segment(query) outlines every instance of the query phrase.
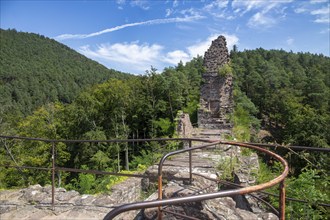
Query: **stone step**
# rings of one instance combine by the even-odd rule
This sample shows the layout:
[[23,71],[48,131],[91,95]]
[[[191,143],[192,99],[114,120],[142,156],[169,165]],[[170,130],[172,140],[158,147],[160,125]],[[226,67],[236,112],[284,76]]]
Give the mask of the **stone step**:
[[218,129],[198,129],[198,133],[201,134],[220,134],[222,130]]
[[212,124],[216,124],[223,125],[230,124],[229,121],[223,120],[206,120],[208,121],[204,120],[206,121],[201,120],[201,124],[205,126],[205,125]]

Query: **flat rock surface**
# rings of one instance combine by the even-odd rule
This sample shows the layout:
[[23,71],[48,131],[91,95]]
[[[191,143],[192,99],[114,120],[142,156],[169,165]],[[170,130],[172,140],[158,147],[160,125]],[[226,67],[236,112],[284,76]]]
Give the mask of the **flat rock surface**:
[[[256,181],[256,177],[255,172],[259,169],[258,156],[254,152],[247,156],[243,156],[239,147],[224,145],[217,145],[214,149],[198,150],[192,152],[192,166],[193,178],[192,185],[188,185],[189,181],[184,182],[179,178],[189,178],[189,154],[185,153],[173,156],[164,162],[162,177],[173,179],[163,186],[163,198],[182,197],[206,193],[217,192],[219,189],[217,183],[201,177],[200,175],[206,176],[215,179],[221,178],[224,171],[223,169],[229,169],[228,166],[232,166],[238,183],[242,185],[253,185]],[[261,210],[256,202],[250,199],[238,198],[239,200],[250,204],[251,210],[244,210],[239,206],[246,206],[246,204],[236,204],[234,198],[226,197],[198,202],[194,202],[177,206],[168,206],[164,208],[163,219],[182,219],[170,213],[173,212],[194,217],[198,219],[219,219],[223,220],[232,219],[230,220],[238,219],[275,220],[279,218],[275,215]],[[158,170],[158,164],[150,167],[146,172],[150,177],[150,182],[157,182]],[[146,209],[143,214],[145,219],[156,219],[157,213],[157,208]],[[157,193],[150,196],[148,200],[153,200],[157,199]]]
[[[150,184],[157,182],[158,170],[158,165],[152,165],[145,173],[151,177],[146,181],[136,178],[130,178],[112,188],[110,195],[81,195],[75,191],[68,191],[63,188],[56,188],[55,193],[55,206],[54,211],[51,206],[51,186],[44,186],[36,185],[20,190],[8,190],[0,192],[0,219],[3,220],[21,219],[25,220],[40,219],[44,220],[49,219],[53,220],[66,219],[102,219],[111,209],[121,204],[135,202],[140,200],[141,183]],[[163,187],[163,192],[164,198],[181,197],[213,192],[217,192],[219,189],[217,183],[198,176],[201,175],[215,179],[220,178],[224,171],[222,169],[224,163],[232,163],[235,173],[241,184],[249,185],[255,183],[255,176],[252,171],[258,169],[258,159],[256,154],[252,154],[248,156],[241,156],[239,148],[233,146],[223,145],[218,145],[212,149],[197,150],[192,152],[192,162],[193,180],[192,185],[189,185],[189,153],[172,156],[165,161],[163,168],[163,175],[164,179],[168,178]],[[169,207],[164,208],[169,211],[176,212],[180,214],[193,216],[200,219],[242,219],[273,220],[278,219],[274,214],[265,212],[254,205],[254,212],[249,211],[238,208],[233,198],[227,197]],[[144,216],[140,213],[139,217],[136,217],[139,211],[124,213],[114,219],[155,219],[157,215],[157,208],[145,209]],[[164,219],[181,219],[169,213],[164,213]],[[148,199],[153,200],[157,199],[157,192]]]
[[[55,193],[55,206],[52,210],[51,200],[52,202],[51,186],[47,186],[43,187],[39,185],[35,185],[19,190],[6,190],[0,192],[0,220],[13,220],[17,219],[30,220],[40,219],[45,220],[82,219],[103,219],[106,214],[116,206],[125,203],[139,201],[135,198],[140,198],[140,184],[141,180],[138,178],[128,178],[127,180],[117,185],[112,191],[110,195],[81,195],[75,191],[67,191],[63,188],[56,188]],[[116,219],[134,219],[138,211],[134,211],[117,217]]]

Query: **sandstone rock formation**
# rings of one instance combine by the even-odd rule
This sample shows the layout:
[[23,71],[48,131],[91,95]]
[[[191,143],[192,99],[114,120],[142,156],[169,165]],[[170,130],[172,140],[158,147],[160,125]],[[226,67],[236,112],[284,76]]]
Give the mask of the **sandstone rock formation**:
[[[51,205],[52,197],[51,192],[52,190],[50,185],[43,187],[39,185],[35,185],[19,190],[8,190],[0,192],[0,220],[7,220],[17,219],[30,220],[38,219],[47,220],[78,219],[102,219],[111,210],[115,207],[121,204],[135,202],[140,200],[141,190],[140,178],[130,178],[125,181],[113,187],[107,195],[81,195],[77,192],[73,190],[69,191],[63,188],[56,188],[55,195],[55,208],[53,211]],[[120,215],[115,219],[134,219],[138,212],[139,211],[131,211]]]
[[[102,219],[112,209],[120,204],[131,203],[142,200],[141,195],[141,190],[146,189],[157,189],[151,185],[157,183],[158,165],[153,165],[144,173],[149,176],[149,179],[129,178],[125,181],[113,187],[107,195],[81,195],[75,191],[68,191],[63,188],[57,188],[55,194],[55,210],[51,210],[51,186],[43,187],[39,185],[35,185],[21,190],[9,190],[0,192],[0,220],[23,219],[27,220],[38,219],[48,220],[71,219]],[[200,175],[215,179],[224,175],[226,167],[224,161],[233,162],[235,174],[237,179],[236,183],[243,185],[255,184],[256,178],[250,171],[258,169],[258,156],[254,153],[249,156],[242,156],[239,149],[235,146],[219,145],[213,150],[198,150],[193,152],[192,157],[192,161],[193,181],[191,185],[189,179],[188,154],[182,154],[172,157],[166,161],[163,167],[163,179],[168,178],[167,184],[164,184],[164,198],[180,197],[205,193],[215,192],[219,190],[219,186],[217,183],[201,177]],[[168,210],[202,219],[243,219],[274,220],[278,219],[274,214],[266,212],[259,207],[258,203],[247,197],[241,196],[243,198],[235,197],[226,197],[180,205],[170,206]],[[137,220],[144,219],[156,219],[157,212],[157,208],[141,210],[139,210],[122,213],[114,219]],[[181,219],[166,212],[163,219]],[[157,199],[157,192],[147,199],[152,200]],[[237,158],[236,162],[230,158]],[[249,211],[244,207],[248,206]]]
[[[188,154],[182,154],[175,156],[169,160],[165,161],[163,168],[163,177],[168,177],[173,180],[164,185],[163,191],[163,198],[183,197],[205,193],[217,192],[221,188],[217,183],[201,177],[200,175],[214,179],[221,178],[227,169],[221,161],[233,161],[236,183],[243,186],[252,185],[256,183],[256,176],[250,171],[257,170],[259,166],[257,154],[254,153],[248,156],[242,156],[239,149],[233,146],[221,145],[214,150],[202,150],[194,151],[192,155],[193,181],[191,186],[188,181],[178,179],[189,177],[189,171],[187,166]],[[163,209],[168,211],[190,216],[199,219],[241,219],[272,220],[277,220],[278,218],[275,214],[266,212],[260,208],[260,204],[248,195],[235,195],[237,196],[220,198],[198,202],[193,202],[185,204],[168,206]],[[158,165],[150,166],[146,173],[149,177],[149,181],[144,181],[151,185],[157,183]],[[157,219],[157,208],[151,208],[140,212],[139,216],[143,219]],[[165,220],[169,219],[173,220],[182,218],[165,211],[163,218]],[[157,193],[155,193],[146,200],[153,200],[157,199]],[[236,157],[236,162],[230,159]]]

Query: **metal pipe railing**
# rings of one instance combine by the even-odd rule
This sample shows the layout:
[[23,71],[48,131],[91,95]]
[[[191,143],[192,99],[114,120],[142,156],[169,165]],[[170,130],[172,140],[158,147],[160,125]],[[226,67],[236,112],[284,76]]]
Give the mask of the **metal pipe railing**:
[[[150,208],[154,207],[158,207],[158,218],[161,219],[161,207],[167,205],[173,205],[183,203],[200,201],[222,197],[229,196],[246,194],[266,189],[280,183],[280,194],[285,197],[285,188],[283,182],[287,175],[289,170],[287,162],[280,156],[268,150],[255,146],[249,145],[244,143],[240,143],[227,141],[206,141],[212,143],[204,145],[176,151],[164,155],[160,161],[158,169],[158,180],[159,186],[158,195],[158,200],[140,202],[136,203],[126,204],[118,207],[109,212],[104,218],[104,220],[111,220],[120,213],[132,210]],[[282,173],[274,179],[268,182],[253,186],[243,187],[245,188],[227,190],[219,192],[214,193],[210,193],[185,197],[165,199],[162,199],[162,170],[163,164],[168,157],[177,154],[204,148],[217,144],[225,144],[248,148],[260,151],[265,153],[271,156],[280,162],[281,162],[284,168]],[[285,220],[285,198],[280,200],[280,204],[279,211],[281,220]]]
[[330,148],[313,147],[301,146],[295,146],[287,145],[287,146],[276,144],[272,144],[254,143],[246,143],[248,144],[256,146],[263,147],[277,148],[277,147],[286,149],[290,148],[289,149],[303,150],[312,151],[323,152],[330,153]]
[[[161,159],[158,166],[158,200],[161,200],[162,198],[162,171],[163,165],[165,161],[168,157],[182,153],[189,152],[189,169],[190,183],[192,180],[192,158],[191,151],[193,150],[205,148],[217,144],[217,142],[213,143],[215,142],[207,141],[212,143],[208,144],[192,148],[191,143],[191,139],[189,142],[189,148],[179,150],[167,153]],[[161,207],[159,205],[158,210],[158,219],[162,219]]]
[[[235,183],[229,182],[224,180],[216,179],[202,175],[203,174],[193,173],[193,175],[199,176],[208,180],[223,184],[232,188],[243,188],[244,186]],[[260,201],[270,208],[275,215],[279,216],[279,214],[278,210],[273,207],[270,203],[259,197],[255,195],[251,194],[248,194],[251,196]],[[263,193],[265,191],[258,191],[259,194],[259,192]]]
[[[190,202],[193,202],[222,197],[240,194],[246,194],[268,188],[279,183],[280,183],[280,219],[285,219],[285,191],[284,180],[288,173],[288,166],[286,161],[278,155],[266,149],[244,143],[225,141],[211,141],[206,139],[190,138],[167,138],[145,139],[112,140],[56,140],[37,138],[32,138],[0,135],[0,138],[36,141],[40,141],[48,143],[51,143],[52,157],[52,164],[51,168],[44,168],[47,170],[51,170],[52,174],[52,207],[54,210],[55,204],[54,198],[55,188],[55,170],[61,170],[71,172],[96,172],[113,175],[124,175],[131,176],[133,174],[122,174],[99,171],[90,171],[74,169],[70,168],[56,167],[55,161],[56,157],[55,153],[56,151],[56,143],[62,142],[63,143],[109,143],[140,142],[163,141],[189,141],[189,148],[175,151],[166,154],[160,159],[158,170],[158,183],[159,187],[158,192],[158,200],[128,204],[117,207],[107,214],[104,219],[108,220],[123,212],[131,210],[155,207],[159,207],[159,211],[158,215],[161,219],[161,207],[167,205],[172,205]],[[163,178],[162,173],[163,164],[168,157],[178,154],[188,152],[189,154],[189,182],[192,183],[192,150],[207,148],[219,144],[225,144],[249,148],[266,153],[282,163],[284,169],[281,175],[268,182],[254,186],[249,186],[244,188],[228,190],[214,193],[210,193],[178,198],[162,199],[162,182]],[[208,143],[196,147],[192,147],[192,141],[204,142]],[[140,177],[141,175],[135,175]]]

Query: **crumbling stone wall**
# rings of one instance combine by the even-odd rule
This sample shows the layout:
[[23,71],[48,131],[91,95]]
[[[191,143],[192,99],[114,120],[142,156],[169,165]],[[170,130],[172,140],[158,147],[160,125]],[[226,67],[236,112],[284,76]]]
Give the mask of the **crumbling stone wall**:
[[189,114],[181,112],[179,112],[177,116],[177,124],[178,122],[177,129],[177,133],[179,137],[191,137],[194,131],[194,129],[191,123],[190,119]]
[[233,127],[228,117],[233,111],[233,103],[232,74],[220,75],[218,70],[224,65],[229,63],[229,56],[225,37],[220,36],[215,40],[213,41],[209,49],[205,52],[204,59],[204,64],[205,72],[202,77],[203,79],[203,84],[201,88],[200,108],[198,111],[198,124],[199,128],[216,129],[220,129],[229,130]]

